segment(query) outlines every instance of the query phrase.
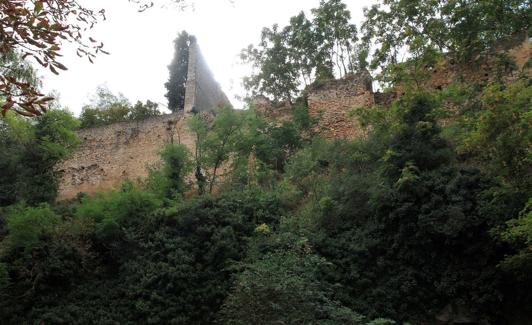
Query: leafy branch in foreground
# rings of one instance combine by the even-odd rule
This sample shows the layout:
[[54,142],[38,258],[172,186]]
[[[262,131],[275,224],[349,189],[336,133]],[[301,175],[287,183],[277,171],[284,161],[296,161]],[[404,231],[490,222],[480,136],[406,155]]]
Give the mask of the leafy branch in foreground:
[[[30,58],[57,75],[60,70],[67,70],[67,67],[57,60],[61,55],[61,47],[64,42],[77,44],[77,55],[81,57],[87,57],[91,63],[99,52],[106,53],[103,49],[103,43],[86,36],[86,32],[90,29],[101,19],[106,19],[104,10],[97,11],[84,7],[74,0],[34,0],[30,1],[0,1],[0,58],[3,62],[12,52],[17,53],[23,60]],[[7,69],[2,68],[0,76],[0,95],[5,98],[5,102],[2,106],[2,114],[13,108],[19,114],[30,116],[40,115],[47,110],[45,106],[52,98],[42,95],[36,86],[9,74]]]
[[[94,10],[82,5],[76,0],[5,0],[0,2],[0,96],[3,100],[0,104],[0,112],[4,115],[7,111],[12,110],[19,114],[27,116],[36,116],[41,115],[47,111],[47,105],[54,99],[41,93],[36,85],[18,77],[7,63],[13,54],[19,56],[22,61],[30,58],[41,66],[56,74],[68,68],[58,60],[62,55],[62,47],[66,42],[76,45],[76,54],[80,57],[87,58],[92,64],[99,53],[109,54],[103,49],[104,44],[87,35],[88,31],[94,27],[99,21],[106,19],[104,9]],[[128,0],[139,6],[139,11],[143,11],[153,6],[153,2],[141,0]],[[188,2],[184,0],[172,0],[167,2],[178,4],[181,11]]]

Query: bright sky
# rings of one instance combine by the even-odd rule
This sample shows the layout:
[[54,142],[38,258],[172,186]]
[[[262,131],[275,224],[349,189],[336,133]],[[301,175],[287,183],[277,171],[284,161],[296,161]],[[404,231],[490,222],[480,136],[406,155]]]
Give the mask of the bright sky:
[[[150,100],[160,103],[160,107],[166,107],[165,89],[164,84],[168,78],[167,67],[174,54],[173,41],[180,31],[184,30],[196,36],[203,54],[216,79],[237,109],[240,104],[234,97],[246,94],[241,86],[241,80],[248,72],[239,62],[238,53],[248,45],[259,41],[261,28],[278,23],[283,26],[288,24],[289,18],[304,10],[308,15],[311,8],[319,6],[319,0],[224,0],[195,0],[195,9],[182,12],[172,6],[164,8],[153,8],[141,13],[137,12],[137,7],[126,0],[79,0],[84,6],[97,9],[102,8],[106,10],[107,20],[100,23],[89,34],[98,40],[104,42],[106,50],[110,52],[110,56],[100,55],[92,65],[87,60],[77,57],[73,48],[64,47],[64,57],[62,61],[69,69],[58,76],[42,70],[45,91],[57,90],[60,94],[60,102],[78,116],[82,107],[98,86],[104,84],[115,93],[121,92],[132,102]],[[344,0],[352,14],[353,20],[359,26],[363,18],[363,8],[372,5],[376,0]]]

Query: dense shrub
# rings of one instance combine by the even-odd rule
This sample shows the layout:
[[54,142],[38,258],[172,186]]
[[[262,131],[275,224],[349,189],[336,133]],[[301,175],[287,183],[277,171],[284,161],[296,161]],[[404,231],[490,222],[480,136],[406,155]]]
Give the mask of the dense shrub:
[[[1,259],[10,272],[12,284],[1,292],[11,297],[0,304],[1,322],[43,321],[57,323],[87,322],[92,323],[208,323],[212,321],[231,287],[235,270],[232,265],[246,255],[248,240],[258,223],[269,223],[273,228],[284,211],[283,205],[278,198],[262,191],[248,191],[244,193],[228,193],[216,198],[208,197],[198,198],[164,209],[157,209],[159,202],[153,195],[126,185],[123,191],[106,193],[84,201],[79,207],[74,220],[57,225],[48,238],[30,236],[33,247],[27,256],[17,251]],[[37,274],[24,273],[31,269],[37,270]]]

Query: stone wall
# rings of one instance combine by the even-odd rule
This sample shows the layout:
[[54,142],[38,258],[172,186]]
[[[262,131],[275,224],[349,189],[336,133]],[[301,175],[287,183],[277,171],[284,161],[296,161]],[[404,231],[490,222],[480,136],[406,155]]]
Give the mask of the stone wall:
[[[306,91],[306,99],[310,115],[314,118],[316,122],[314,126],[313,133],[326,137],[333,138],[344,138],[353,139],[363,135],[363,130],[360,128],[356,119],[352,114],[355,109],[362,108],[369,108],[376,104],[386,104],[392,101],[389,94],[374,93],[372,89],[372,76],[366,71],[357,74],[349,75],[344,78],[337,80],[331,80],[313,86]],[[280,122],[289,121],[292,117],[292,111],[293,107],[287,102],[274,103],[266,97],[260,96],[254,99],[254,106],[258,113],[268,119]]]
[[360,108],[368,108],[374,105],[375,101],[372,86],[372,79],[368,71],[363,72],[355,75],[350,75],[343,79],[330,81],[315,87],[308,92],[308,106],[310,115],[314,117],[317,121],[314,131],[326,137],[342,137],[351,139],[362,136],[362,130],[359,126],[355,118],[352,114],[353,110]]
[[286,101],[275,103],[271,101],[266,97],[262,96],[258,96],[253,99],[253,106],[258,114],[262,116],[268,120],[280,122],[290,121],[292,118],[292,110],[293,108],[290,102]]
[[[513,82],[519,75],[524,74],[531,75],[531,67],[527,65],[532,55],[532,48],[530,40],[526,34],[517,34],[510,39],[500,43],[494,50],[501,56],[478,57],[476,62],[465,65],[449,60],[442,60],[428,70],[430,74],[428,80],[424,82],[423,86],[429,90],[444,89],[450,85],[456,83],[470,85],[478,83],[486,83],[494,81],[498,79],[508,83]],[[505,56],[512,61],[512,64],[505,66],[502,61]],[[400,86],[397,89],[398,95],[402,95],[403,91]]]
[[186,86],[184,110],[177,113],[151,118],[135,122],[126,122],[78,131],[78,135],[82,142],[81,146],[71,158],[61,164],[58,169],[62,174],[59,191],[58,199],[63,200],[73,198],[80,192],[91,194],[101,190],[113,189],[119,186],[126,180],[138,180],[145,179],[148,174],[148,167],[160,165],[160,158],[158,153],[165,143],[181,143],[194,150],[194,141],[186,125],[186,118],[194,114],[198,114],[209,120],[218,108],[230,102],[215,80],[206,63],[194,38],[192,38],[189,50],[188,74]]
[[189,47],[189,54],[188,69],[185,96],[185,105],[184,109],[185,113],[190,113],[213,112],[220,107],[230,103],[228,99],[221,89],[220,85],[216,82],[202,55],[196,40],[193,38]]
[[[195,42],[191,46],[191,54],[189,60],[189,77],[187,81],[186,102],[184,112],[161,116],[137,122],[120,123],[91,129],[82,130],[78,133],[83,143],[73,157],[59,166],[59,170],[64,173],[59,192],[59,200],[75,197],[78,192],[93,193],[99,190],[114,188],[126,180],[144,179],[148,174],[147,167],[160,164],[158,152],[164,144],[170,142],[181,143],[193,150],[194,142],[186,127],[186,117],[194,113],[209,116],[221,105],[228,101],[208,69]],[[372,77],[365,71],[339,80],[331,80],[307,89],[307,101],[310,115],[316,119],[314,132],[322,136],[353,139],[365,135],[352,113],[356,109],[363,108],[368,109],[375,105],[389,105],[395,97],[402,95],[399,87],[395,93],[374,93],[372,89]],[[433,89],[441,89],[456,81],[481,80],[494,75],[493,67],[485,66],[465,74],[450,62],[446,62],[434,69],[426,87]],[[255,100],[256,111],[271,120],[281,122],[292,119],[292,106],[286,102],[274,104],[263,96]],[[517,40],[508,52],[509,56],[515,59],[518,71],[524,72],[532,50],[528,38],[523,42]]]
[[100,190],[116,188],[126,180],[133,180],[144,179],[148,174],[147,167],[160,164],[160,159],[158,153],[165,143],[182,143],[193,150],[194,144],[193,138],[187,131],[184,115],[182,112],[152,118],[136,122],[126,122],[78,131],[78,135],[82,141],[81,146],[71,158],[61,164],[58,169],[62,174],[62,180],[60,184],[58,199],[63,200],[73,198],[80,192],[91,194]]

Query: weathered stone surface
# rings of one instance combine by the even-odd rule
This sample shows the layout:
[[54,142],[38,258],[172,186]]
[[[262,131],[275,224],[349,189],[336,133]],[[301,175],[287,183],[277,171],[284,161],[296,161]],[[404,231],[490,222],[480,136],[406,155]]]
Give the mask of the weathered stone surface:
[[[143,179],[148,175],[146,166],[159,164],[160,160],[157,153],[164,144],[172,141],[181,143],[193,150],[194,141],[186,126],[186,118],[192,114],[197,113],[208,118],[221,105],[228,102],[219,85],[215,82],[202,57],[197,44],[193,42],[190,49],[189,68],[184,112],[166,115],[137,122],[123,123],[79,131],[79,135],[83,143],[74,156],[58,167],[63,173],[59,194],[59,200],[75,197],[78,192],[94,193],[99,190],[112,188],[118,186],[125,180]],[[373,93],[371,75],[366,71],[338,80],[332,80],[313,87],[307,91],[307,101],[310,115],[317,119],[314,133],[327,137],[354,139],[365,135],[352,113],[354,109],[369,109],[376,104],[386,106],[402,93],[399,86],[394,93]],[[430,89],[442,89],[457,81],[490,81],[495,74],[494,65],[489,65],[473,68],[467,73],[450,63],[444,61],[443,65],[435,68],[425,86]],[[273,103],[264,97],[255,99],[256,111],[269,119],[280,122],[292,119],[292,105],[286,102],[280,103]],[[531,52],[530,42],[527,37],[524,42],[517,39],[504,50],[515,60],[518,71],[525,72]],[[508,74],[505,81],[510,82],[514,74]]]
[[185,96],[185,105],[184,109],[185,113],[190,113],[213,112],[218,108],[230,103],[228,99],[221,89],[219,85],[215,80],[202,55],[196,40],[192,39],[189,49],[189,60]]
[[183,113],[182,112],[152,118],[136,122],[126,122],[95,128],[80,130],[78,134],[83,143],[72,157],[57,167],[63,174],[59,190],[58,200],[73,198],[80,192],[91,194],[99,190],[115,188],[126,180],[144,179],[148,175],[147,167],[159,164],[160,160],[158,152],[165,143],[182,143],[193,150],[194,142],[187,129]]
[[[327,81],[306,90],[306,99],[310,115],[316,120],[316,124],[312,133],[331,138],[344,138],[353,139],[362,135],[364,132],[360,127],[352,113],[355,109],[364,108],[371,108],[378,99],[378,104],[389,104],[394,94],[386,95],[372,92],[372,78],[368,71],[364,71],[354,75],[349,75],[342,79]],[[256,110],[259,114],[270,120],[282,122],[291,120],[293,106],[288,102],[282,102],[276,103],[263,96],[254,98],[253,103]]]
[[368,108],[374,105],[374,96],[372,88],[372,79],[369,72],[365,71],[354,75],[350,75],[345,78],[338,80],[333,80],[309,90],[308,95],[308,102],[309,112],[317,121],[314,131],[326,137],[341,137],[351,139],[364,135],[362,130],[352,113],[353,109]]
[[254,107],[257,113],[262,116],[269,120],[281,122],[287,121],[291,120],[292,116],[292,104],[287,101],[276,103],[271,101],[267,98],[263,96],[259,96],[253,99]]
[[207,120],[212,120],[212,114],[220,107],[230,102],[209,70],[195,39],[190,44],[184,111],[176,113],[134,122],[126,122],[95,128],[80,130],[78,134],[83,143],[72,157],[57,167],[63,174],[59,190],[58,200],[73,198],[80,192],[91,194],[101,190],[115,188],[127,180],[138,180],[146,178],[148,174],[147,167],[160,164],[159,151],[165,144],[170,142],[181,143],[194,150],[194,141],[186,125],[186,118],[197,113]]

